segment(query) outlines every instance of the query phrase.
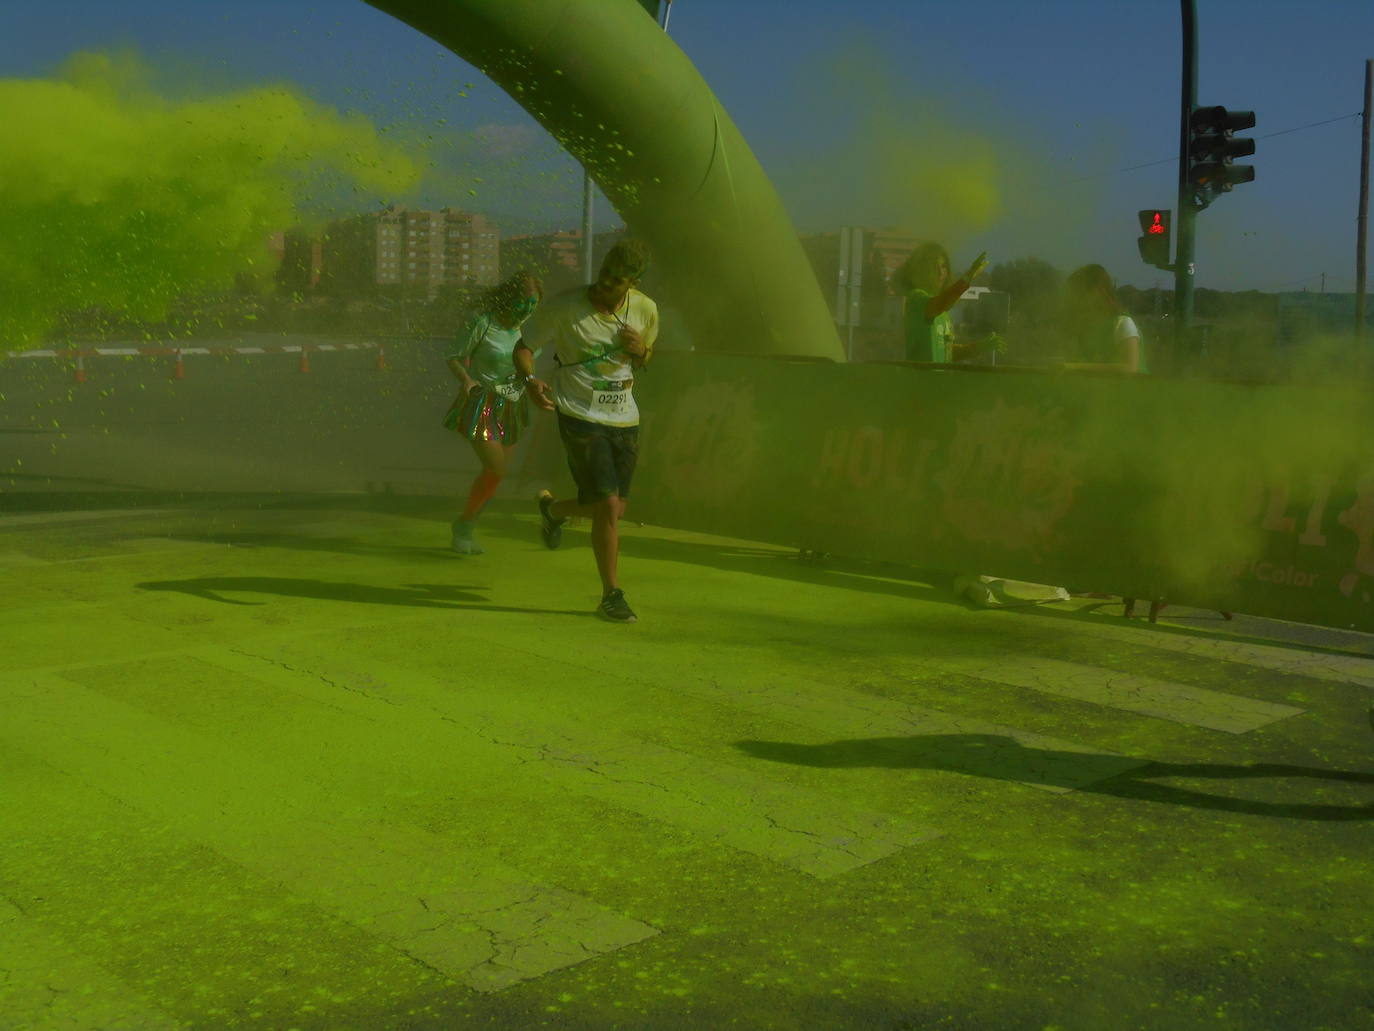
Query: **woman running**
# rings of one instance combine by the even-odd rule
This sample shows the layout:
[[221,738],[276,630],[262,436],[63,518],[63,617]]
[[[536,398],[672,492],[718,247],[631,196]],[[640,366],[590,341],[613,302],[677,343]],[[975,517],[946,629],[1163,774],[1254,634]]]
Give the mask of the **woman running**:
[[467,438],[483,467],[471,486],[466,506],[459,518],[452,523],[452,547],[455,552],[480,555],[483,550],[473,539],[473,527],[480,513],[505,476],[508,456],[529,423],[530,413],[523,380],[517,377],[512,355],[521,335],[520,327],[540,303],[543,291],[540,279],[522,270],[488,291],[478,302],[475,314],[464,325],[447,360],[450,369],[463,386],[444,418],[444,425]]

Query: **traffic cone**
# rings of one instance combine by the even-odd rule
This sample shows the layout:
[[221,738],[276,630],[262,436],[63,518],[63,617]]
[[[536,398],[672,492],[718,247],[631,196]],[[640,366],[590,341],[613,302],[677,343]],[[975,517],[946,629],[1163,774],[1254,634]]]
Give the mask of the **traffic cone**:
[[384,346],[379,342],[377,349],[376,371],[381,372],[387,371],[388,367],[385,356]]
[[302,344],[300,352],[299,373],[310,373],[310,365],[307,347]]
[[76,383],[82,383],[86,382],[86,375],[84,367],[84,359],[79,353],[76,357],[73,380]]
[[175,361],[171,379],[178,380],[183,379],[185,374],[182,353],[180,349],[176,349],[175,354]]

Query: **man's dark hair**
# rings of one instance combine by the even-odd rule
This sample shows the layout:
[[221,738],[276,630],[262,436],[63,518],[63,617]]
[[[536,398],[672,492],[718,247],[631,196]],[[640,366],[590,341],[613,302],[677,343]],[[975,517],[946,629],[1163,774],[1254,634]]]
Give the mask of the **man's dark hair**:
[[642,277],[650,262],[650,252],[647,244],[640,240],[626,237],[613,246],[603,260],[600,271],[602,275],[610,274],[615,277],[625,277],[637,280]]

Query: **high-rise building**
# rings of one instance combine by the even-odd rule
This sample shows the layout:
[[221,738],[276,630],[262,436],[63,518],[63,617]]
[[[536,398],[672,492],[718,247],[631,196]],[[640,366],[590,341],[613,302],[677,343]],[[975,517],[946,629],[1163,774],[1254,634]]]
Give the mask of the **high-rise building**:
[[892,274],[902,265],[921,240],[910,233],[892,230],[864,230],[875,267],[883,269],[884,283],[890,286]]
[[388,209],[375,215],[376,281],[378,285],[399,284],[414,285],[432,296],[444,285],[469,286],[492,286],[500,280],[500,253],[498,228],[484,215],[445,208],[437,211]]
[[268,246],[277,264],[279,281],[284,273],[298,290],[317,285],[321,277],[323,253],[320,241],[311,239],[301,228],[272,232],[268,237]]
[[[543,278],[546,293],[553,292],[575,285],[584,283],[582,234],[580,230],[563,230],[548,234],[509,236],[503,242],[501,257],[503,278],[522,268],[532,271]],[[593,277],[605,255],[627,233],[623,227],[593,234]]]

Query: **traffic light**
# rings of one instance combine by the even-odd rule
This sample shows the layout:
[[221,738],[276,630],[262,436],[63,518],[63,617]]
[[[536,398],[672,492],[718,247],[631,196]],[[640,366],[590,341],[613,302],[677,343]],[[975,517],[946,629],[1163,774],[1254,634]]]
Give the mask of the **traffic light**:
[[1251,155],[1256,151],[1254,139],[1234,137],[1235,131],[1252,128],[1257,122],[1253,111],[1230,111],[1222,106],[1194,107],[1190,120],[1189,165],[1189,190],[1193,208],[1199,211],[1207,207],[1220,193],[1230,191],[1235,184],[1253,181],[1255,174],[1252,166],[1232,164],[1233,158]]
[[1137,241],[1141,258],[1146,263],[1166,270],[1171,268],[1169,259],[1171,247],[1171,210],[1149,209],[1138,211],[1138,220],[1143,234]]

